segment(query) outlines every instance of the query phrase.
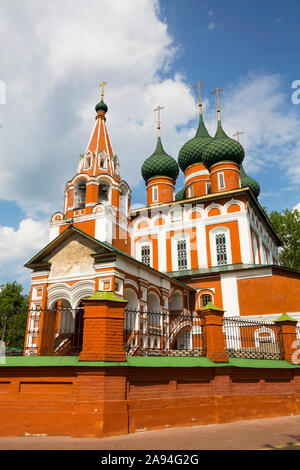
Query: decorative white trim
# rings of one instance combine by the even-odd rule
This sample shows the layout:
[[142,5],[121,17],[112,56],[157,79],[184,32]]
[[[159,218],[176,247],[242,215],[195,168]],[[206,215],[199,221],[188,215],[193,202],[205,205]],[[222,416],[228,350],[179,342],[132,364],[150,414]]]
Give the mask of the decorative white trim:
[[50,285],[47,289],[48,298],[47,301],[47,308],[52,309],[55,303],[59,300],[67,300],[70,304],[72,308],[77,308],[82,298],[88,297],[94,294],[95,290],[95,281],[89,280],[84,281],[80,281],[71,286],[63,282]]
[[191,174],[186,177],[185,178],[185,183],[186,185],[188,181],[193,178],[197,176],[207,175],[209,176],[210,174],[208,170],[202,170],[195,172]]
[[271,277],[272,275],[272,268],[265,268],[265,269],[245,270],[237,272],[236,275],[237,279],[247,279],[263,277]]
[[228,213],[228,208],[232,205],[238,205],[242,211],[246,212],[245,206],[244,205],[242,201],[232,198],[231,200],[224,204],[224,212]]
[[208,214],[211,209],[216,208],[220,210],[220,215],[225,215],[224,205],[223,207],[222,205],[215,203],[211,203],[205,210],[205,217],[207,217],[209,219],[213,217],[219,217],[219,215],[217,216],[213,216],[209,217]]

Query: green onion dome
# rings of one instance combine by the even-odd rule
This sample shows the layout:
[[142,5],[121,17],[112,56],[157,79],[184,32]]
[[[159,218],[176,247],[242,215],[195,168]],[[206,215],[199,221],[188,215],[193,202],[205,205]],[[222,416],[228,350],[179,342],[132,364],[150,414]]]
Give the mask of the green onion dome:
[[241,163],[240,168],[240,176],[241,186],[242,188],[247,187],[249,187],[256,198],[259,196],[260,192],[260,186],[258,182],[252,178],[248,176],[245,172],[243,167]]
[[203,152],[205,148],[212,140],[212,138],[209,134],[206,128],[204,123],[202,114],[200,114],[199,125],[195,137],[190,140],[183,145],[179,152],[178,158],[178,162],[180,167],[183,172],[191,165],[193,164],[202,162],[202,158]]
[[185,187],[181,189],[175,194],[175,201],[179,201],[185,199],[186,199],[186,192]]
[[178,176],[179,170],[177,162],[170,156],[164,151],[161,141],[160,137],[158,137],[157,145],[154,153],[144,161],[141,170],[142,176],[146,183],[150,178],[155,177],[171,177],[175,183]]
[[224,161],[229,161],[234,162],[239,164],[243,161],[244,157],[244,150],[240,143],[234,139],[229,138],[224,131],[221,124],[220,119],[218,122],[218,127],[215,136],[209,144],[205,148],[203,152],[203,162],[205,166],[209,169],[215,164]]
[[108,107],[107,106],[103,101],[102,99],[98,104],[96,104],[95,108],[96,112],[101,111],[103,111],[105,114],[108,110]]

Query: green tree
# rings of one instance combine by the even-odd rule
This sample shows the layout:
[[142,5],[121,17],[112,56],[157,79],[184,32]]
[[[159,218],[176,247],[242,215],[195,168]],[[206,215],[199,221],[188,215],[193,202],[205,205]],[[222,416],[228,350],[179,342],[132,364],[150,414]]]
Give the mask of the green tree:
[[265,208],[265,210],[275,229],[282,241],[283,247],[280,253],[280,261],[282,265],[295,269],[300,269],[300,213],[297,209],[293,210],[286,209],[280,212],[272,210],[269,214]]
[[23,286],[15,281],[13,282],[8,282],[5,284],[0,285],[0,339],[5,342],[6,346],[13,348],[23,348],[25,335],[29,300],[29,296],[22,294]]

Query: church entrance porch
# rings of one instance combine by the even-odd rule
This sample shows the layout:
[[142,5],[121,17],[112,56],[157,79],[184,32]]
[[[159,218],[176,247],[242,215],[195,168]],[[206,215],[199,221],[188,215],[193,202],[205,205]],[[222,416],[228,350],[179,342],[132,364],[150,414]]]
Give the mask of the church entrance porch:
[[44,310],[38,309],[29,311],[24,347],[24,356],[72,356],[79,355],[82,349],[83,331],[83,320],[84,308],[80,305],[75,309],[71,308],[70,303],[64,299],[56,302],[55,306],[51,309]]

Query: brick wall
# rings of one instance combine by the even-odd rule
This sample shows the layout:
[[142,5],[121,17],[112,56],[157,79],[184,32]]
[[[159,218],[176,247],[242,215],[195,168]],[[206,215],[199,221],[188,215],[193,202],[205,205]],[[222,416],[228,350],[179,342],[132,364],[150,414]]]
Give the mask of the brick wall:
[[125,367],[0,367],[0,436],[32,434],[65,435],[87,437],[100,437],[174,426],[186,426],[228,422],[237,420],[281,416],[300,413],[300,369],[259,369],[230,367],[161,368]]

